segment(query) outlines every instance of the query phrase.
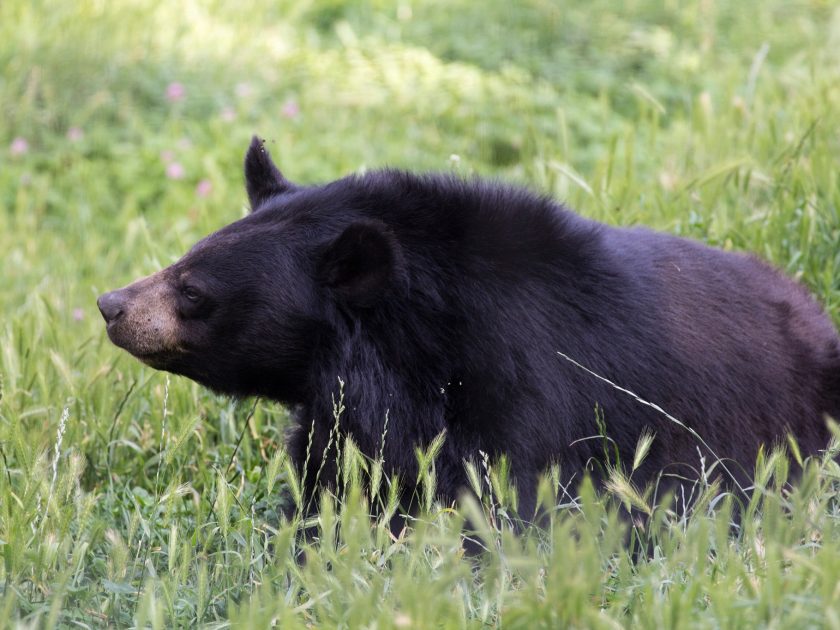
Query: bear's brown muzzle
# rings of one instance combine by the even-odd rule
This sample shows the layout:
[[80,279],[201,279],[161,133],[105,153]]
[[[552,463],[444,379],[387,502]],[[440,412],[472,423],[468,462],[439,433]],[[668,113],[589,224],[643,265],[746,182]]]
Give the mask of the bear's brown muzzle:
[[119,289],[105,293],[97,299],[97,305],[105,321],[108,335],[112,342],[142,360],[158,357],[179,351],[179,324],[172,290],[168,283],[167,269]]

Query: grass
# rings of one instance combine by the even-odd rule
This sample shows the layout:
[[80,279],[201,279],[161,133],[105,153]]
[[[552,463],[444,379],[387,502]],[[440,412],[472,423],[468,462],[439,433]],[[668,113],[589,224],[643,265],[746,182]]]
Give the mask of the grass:
[[[296,482],[281,447],[287,412],[266,400],[230,402],[187,381],[148,369],[108,344],[94,303],[96,295],[175,260],[194,240],[245,212],[240,160],[252,132],[263,134],[282,169],[294,181],[323,181],[356,170],[384,165],[478,173],[525,184],[563,199],[586,215],[617,224],[643,223],[727,248],[756,251],[808,285],[835,317],[840,311],[840,10],[829,0],[714,2],[500,2],[336,2],[183,3],[10,0],[0,3],[0,373],[0,624],[25,627],[170,626],[311,627],[840,627],[838,467],[830,456],[799,465],[769,452],[757,464],[755,493],[737,530],[730,525],[731,498],[708,486],[697,487],[703,499],[686,515],[670,512],[620,475],[605,493],[585,485],[571,496],[546,476],[540,494],[556,508],[546,531],[515,538],[507,524],[505,469],[496,462],[477,462],[472,475],[485,500],[456,511],[429,501],[410,532],[395,541],[381,520],[371,526],[366,504],[387,500],[387,481],[373,498],[353,479],[364,462],[345,444],[346,493],[322,499],[319,544],[304,544],[295,536],[301,522],[279,522],[277,510]],[[458,536],[467,515],[494,549],[480,558],[464,558]],[[653,514],[631,537],[652,551],[637,559],[626,547],[627,503]],[[429,463],[426,491],[435,480]]]

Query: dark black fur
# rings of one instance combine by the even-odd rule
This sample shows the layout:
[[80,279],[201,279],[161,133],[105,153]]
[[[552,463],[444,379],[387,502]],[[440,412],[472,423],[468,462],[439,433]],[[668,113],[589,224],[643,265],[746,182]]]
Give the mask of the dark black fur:
[[[269,397],[292,407],[297,425],[288,442],[292,458],[302,469],[311,427],[314,431],[307,481],[313,482],[334,423],[333,400],[342,379],[346,406],[339,426],[371,458],[380,453],[386,415],[389,425],[383,453],[386,466],[410,482],[416,471],[414,446],[425,445],[444,429],[448,434],[437,464],[440,495],[450,501],[467,485],[462,462],[483,452],[508,456],[518,487],[522,516],[534,514],[537,475],[555,461],[566,474],[581,474],[590,458],[603,459],[601,440],[580,440],[597,434],[594,407],[602,406],[608,434],[628,464],[644,427],[657,432],[650,455],[633,478],[643,483],[664,468],[699,467],[698,441],[689,432],[558,356],[558,351],[660,406],[696,430],[718,456],[734,459],[729,468],[746,480],[760,444],[779,442],[789,430],[807,454],[824,447],[828,438],[823,416],[840,411],[840,344],[830,320],[804,289],[757,259],[640,228],[618,229],[584,219],[550,200],[504,184],[386,170],[353,176],[323,186],[297,187],[284,180],[256,139],[246,157],[246,177],[253,213],[206,238],[172,268],[172,284],[199,292],[199,310],[183,318],[186,352],[157,365],[233,395]],[[336,472],[329,454],[320,481],[334,480]]]

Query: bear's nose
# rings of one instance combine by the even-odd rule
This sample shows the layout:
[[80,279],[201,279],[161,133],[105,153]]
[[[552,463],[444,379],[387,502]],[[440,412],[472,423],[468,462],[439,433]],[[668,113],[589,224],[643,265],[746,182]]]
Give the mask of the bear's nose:
[[123,313],[125,301],[120,291],[113,291],[102,295],[97,300],[97,305],[106,323],[111,323],[120,317]]

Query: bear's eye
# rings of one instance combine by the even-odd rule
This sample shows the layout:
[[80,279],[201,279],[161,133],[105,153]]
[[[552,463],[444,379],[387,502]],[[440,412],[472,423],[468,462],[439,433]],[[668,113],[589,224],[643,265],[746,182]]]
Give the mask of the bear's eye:
[[185,298],[191,302],[197,302],[201,297],[198,291],[194,287],[189,286],[182,288],[182,294]]

